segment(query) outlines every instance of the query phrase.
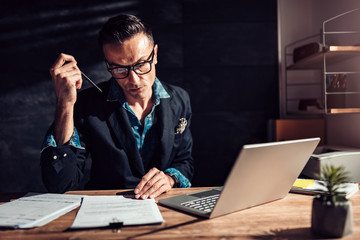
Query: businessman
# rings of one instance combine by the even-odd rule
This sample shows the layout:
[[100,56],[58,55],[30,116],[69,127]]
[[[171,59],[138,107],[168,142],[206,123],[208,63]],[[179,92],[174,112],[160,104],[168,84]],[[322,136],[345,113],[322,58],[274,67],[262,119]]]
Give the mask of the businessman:
[[189,96],[183,89],[160,81],[156,76],[156,70],[158,47],[148,26],[140,19],[132,15],[120,15],[107,20],[99,34],[99,43],[102,48],[107,69],[113,75],[110,80],[99,84],[102,94],[95,88],[78,91],[82,85],[81,72],[73,55],[61,54],[50,69],[57,100],[55,119],[45,137],[41,152],[42,181],[50,192],[62,192],[77,189],[84,176],[85,165],[87,161],[91,161],[90,178],[86,185],[86,189],[108,189],[133,188],[135,197],[141,199],[154,198],[174,187],[190,187],[193,174],[192,139],[190,130],[191,112]]

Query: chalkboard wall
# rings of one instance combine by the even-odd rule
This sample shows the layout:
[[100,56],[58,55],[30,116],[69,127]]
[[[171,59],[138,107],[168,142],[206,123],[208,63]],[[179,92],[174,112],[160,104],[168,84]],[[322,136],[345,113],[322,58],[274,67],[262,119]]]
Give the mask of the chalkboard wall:
[[[49,70],[59,53],[63,52],[75,56],[80,68],[96,82],[106,81],[109,77],[104,65],[102,54],[97,43],[97,34],[101,26],[108,18],[121,13],[131,13],[143,18],[152,26],[155,38],[159,48],[157,75],[160,80],[181,86],[189,92],[192,102],[193,114],[192,131],[194,139],[193,154],[196,160],[196,172],[193,182],[193,186],[211,186],[222,185],[242,144],[266,141],[266,123],[269,118],[278,118],[277,45],[277,12],[276,0],[262,1],[247,1],[225,0],[220,1],[200,0],[168,0],[125,1],[65,0],[60,1],[38,0],[19,1],[15,0],[1,5],[0,21],[0,192],[11,192],[46,191],[41,181],[40,164],[40,148],[45,132],[53,120],[55,98]],[[83,88],[89,87],[85,82]]]

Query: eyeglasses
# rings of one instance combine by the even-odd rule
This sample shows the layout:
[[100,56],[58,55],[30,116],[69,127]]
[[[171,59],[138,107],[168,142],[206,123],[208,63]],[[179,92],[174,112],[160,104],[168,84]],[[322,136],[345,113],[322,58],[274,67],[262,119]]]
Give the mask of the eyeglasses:
[[151,57],[151,59],[147,61],[145,61],[135,64],[131,66],[124,66],[110,67],[109,63],[105,60],[105,62],[107,66],[108,71],[110,72],[115,79],[123,79],[127,77],[128,77],[130,70],[133,70],[136,74],[141,75],[147,74],[148,73],[152,70],[152,66],[154,55],[154,48],[150,55]]

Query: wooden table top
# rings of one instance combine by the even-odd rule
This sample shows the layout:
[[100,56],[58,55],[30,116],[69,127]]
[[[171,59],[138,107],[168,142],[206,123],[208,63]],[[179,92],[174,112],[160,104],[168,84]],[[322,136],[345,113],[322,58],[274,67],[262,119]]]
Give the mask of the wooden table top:
[[[311,218],[312,196],[289,193],[285,198],[280,200],[212,219],[205,219],[197,217],[158,205],[165,222],[157,225],[132,226],[124,227],[118,232],[111,229],[92,229],[71,231],[67,230],[70,226],[75,218],[78,208],[41,227],[30,229],[4,230],[0,230],[0,239],[42,239],[46,240],[51,239],[187,239],[191,238],[214,239],[320,239],[312,234],[310,229],[311,225]],[[343,239],[360,239],[360,191],[351,197],[353,208],[354,229],[352,234]],[[103,195],[130,194],[132,190],[100,190],[98,191],[77,191],[67,192],[72,194]],[[169,192],[160,196],[158,199],[201,190],[208,188],[191,188],[189,189],[173,189]],[[0,203],[7,202],[22,196],[23,194],[0,194]]]

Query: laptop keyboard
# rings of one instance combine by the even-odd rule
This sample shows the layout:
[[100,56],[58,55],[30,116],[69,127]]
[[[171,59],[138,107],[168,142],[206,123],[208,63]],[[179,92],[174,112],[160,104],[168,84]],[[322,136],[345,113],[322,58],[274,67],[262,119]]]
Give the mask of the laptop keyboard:
[[221,194],[217,194],[215,195],[198,199],[182,203],[180,204],[183,206],[188,207],[208,213],[211,212],[215,205],[220,195]]

